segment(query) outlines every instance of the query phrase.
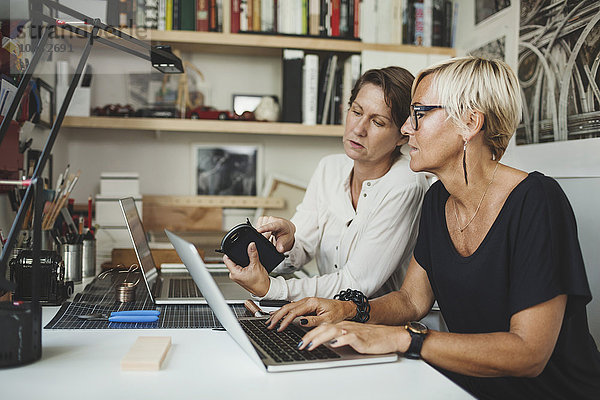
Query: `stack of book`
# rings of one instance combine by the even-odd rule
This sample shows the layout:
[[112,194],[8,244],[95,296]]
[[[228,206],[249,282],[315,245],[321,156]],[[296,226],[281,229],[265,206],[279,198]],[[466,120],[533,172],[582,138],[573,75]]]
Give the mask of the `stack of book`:
[[301,50],[284,49],[283,54],[283,79],[282,122],[302,123],[306,125],[325,124],[340,124],[344,121],[351,90],[360,75],[360,56],[355,54],[342,61],[337,54],[324,55],[306,54]]
[[123,27],[135,26],[161,30],[183,30],[232,33],[246,32],[338,38],[360,40],[370,43],[399,44],[409,44],[452,47],[457,9],[456,3],[450,0],[227,0],[108,0],[107,24]]

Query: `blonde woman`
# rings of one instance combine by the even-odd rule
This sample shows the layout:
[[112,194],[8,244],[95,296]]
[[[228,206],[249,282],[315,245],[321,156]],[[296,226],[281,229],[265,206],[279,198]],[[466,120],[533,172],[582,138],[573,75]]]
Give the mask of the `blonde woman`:
[[[298,348],[310,350],[326,342],[339,346],[349,345],[363,353],[403,352],[408,358],[421,358],[437,368],[478,398],[517,399],[540,399],[559,398],[600,399],[600,355],[588,328],[586,306],[591,297],[578,240],[575,219],[568,200],[556,181],[538,172],[527,173],[502,164],[500,160],[520,119],[521,109],[518,81],[513,71],[503,62],[467,57],[443,62],[421,71],[413,83],[411,113],[401,131],[408,136],[411,149],[411,170],[433,172],[439,179],[425,195],[416,247],[403,286],[397,291],[371,301],[369,324],[341,321],[354,318],[358,310],[354,303],[310,298],[284,307],[271,318],[271,328],[280,320],[282,329],[297,315],[318,314],[304,317],[307,327],[329,322],[307,333]],[[426,315],[435,299],[438,303],[450,332],[430,331],[418,321]]]

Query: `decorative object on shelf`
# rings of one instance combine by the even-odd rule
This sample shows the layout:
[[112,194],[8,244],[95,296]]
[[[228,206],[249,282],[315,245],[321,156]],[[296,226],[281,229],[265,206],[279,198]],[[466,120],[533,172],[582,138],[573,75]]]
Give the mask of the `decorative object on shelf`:
[[233,110],[237,115],[241,115],[245,112],[254,112],[264,96],[258,95],[234,94],[232,97],[232,104]]
[[36,81],[36,85],[38,90],[39,98],[41,105],[41,109],[38,115],[34,117],[33,122],[43,126],[49,128],[51,127],[54,121],[54,91],[52,87],[47,83],[41,79],[38,78]]
[[279,104],[274,96],[263,96],[260,102],[255,109],[254,114],[256,120],[260,121],[264,121],[275,122],[279,120],[280,108]]
[[190,109],[186,112],[186,118],[191,119],[208,119],[229,120],[236,119],[236,116],[227,110],[218,110],[212,107],[203,106],[199,106],[194,108]]
[[199,195],[233,195],[256,196],[257,188],[261,186],[261,147],[257,145],[201,145],[197,144],[192,146],[194,165],[193,164],[194,194]]
[[124,105],[118,104],[109,104],[102,107],[97,107],[92,110],[92,115],[99,116],[122,117],[132,117],[136,115],[136,112],[132,106],[128,104]]

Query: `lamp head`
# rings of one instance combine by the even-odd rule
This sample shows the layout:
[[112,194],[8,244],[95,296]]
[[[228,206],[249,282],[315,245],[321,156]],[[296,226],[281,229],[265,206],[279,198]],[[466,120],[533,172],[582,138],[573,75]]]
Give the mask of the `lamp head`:
[[152,66],[162,73],[171,74],[180,73],[184,73],[183,64],[181,59],[172,53],[171,46],[167,45],[154,45],[151,50],[150,55]]

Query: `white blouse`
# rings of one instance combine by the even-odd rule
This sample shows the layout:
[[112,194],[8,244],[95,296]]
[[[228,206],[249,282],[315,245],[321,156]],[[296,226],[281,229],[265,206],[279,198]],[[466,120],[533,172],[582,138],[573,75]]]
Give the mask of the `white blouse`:
[[270,277],[270,287],[265,299],[284,299],[292,301],[311,296],[330,298],[341,291],[349,288],[359,290],[369,297],[375,297],[400,288],[416,242],[421,206],[428,184],[424,175],[412,172],[409,167],[409,156],[403,155],[383,177],[363,182],[356,210],[351,202],[350,179],[354,161],[344,154],[324,157],[320,162],[311,179],[302,202],[291,220],[296,226],[295,242],[288,258],[277,267],[276,272],[286,272],[301,267],[315,257],[320,276],[286,280],[282,277]]

